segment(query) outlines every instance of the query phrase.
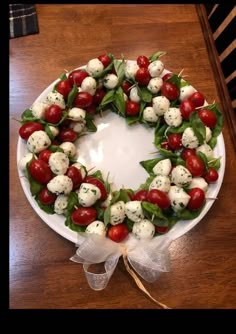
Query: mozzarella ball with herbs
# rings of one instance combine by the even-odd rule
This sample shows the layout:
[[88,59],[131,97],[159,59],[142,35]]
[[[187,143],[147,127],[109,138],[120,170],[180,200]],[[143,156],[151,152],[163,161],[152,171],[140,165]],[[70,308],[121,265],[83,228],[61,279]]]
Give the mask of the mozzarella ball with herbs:
[[53,137],[55,138],[59,133],[59,129],[57,127],[53,126],[50,125],[49,127],[49,131],[50,130]]
[[87,92],[93,96],[95,94],[97,86],[96,81],[94,78],[90,77],[87,77],[82,81],[81,88],[83,92]]
[[141,204],[141,201],[130,201],[126,203],[125,204],[125,213],[128,218],[132,221],[134,222],[138,222],[144,218],[144,215]]
[[156,123],[157,122],[159,117],[156,114],[153,108],[154,107],[146,107],[145,109],[144,107],[143,114],[143,119],[148,122]]
[[182,141],[182,144],[184,147],[193,149],[198,147],[199,143],[199,142],[192,128],[190,127],[189,127],[184,130],[181,141]]
[[181,87],[180,90],[179,100],[181,101],[186,100],[195,92],[197,91],[193,86],[189,85],[187,86]]
[[54,203],[54,209],[55,213],[60,214],[65,214],[66,212],[66,211],[68,204],[68,196],[64,195],[58,195]]
[[79,204],[83,206],[84,207],[89,207],[95,204],[97,200],[101,197],[101,193],[100,189],[96,186],[92,184],[86,183],[82,183],[80,186],[79,190],[77,190]]
[[168,111],[170,106],[170,101],[164,96],[157,96],[152,99],[152,103],[155,113],[159,116],[165,115],[163,114]]
[[69,166],[69,161],[68,157],[65,153],[61,152],[55,152],[51,154],[49,158],[49,166],[53,173],[57,175],[61,175],[65,174]]
[[71,142],[63,142],[59,147],[63,149],[64,153],[68,156],[73,158],[73,156],[74,158],[77,152],[76,146]]
[[157,94],[160,90],[163,83],[163,80],[159,77],[155,77],[151,79],[148,84],[147,89],[153,94]]
[[181,165],[176,165],[178,166],[174,167],[171,173],[171,181],[176,185],[180,187],[188,187],[192,180],[192,176],[188,169]]
[[117,225],[123,222],[125,218],[125,203],[122,201],[118,201],[118,202],[111,205],[110,210],[110,224],[113,225]]
[[153,168],[153,172],[155,175],[159,175],[168,176],[170,173],[172,166],[171,161],[168,157],[167,159],[164,159],[158,162],[157,163]]
[[18,168],[22,171],[26,170],[26,166],[28,162],[30,162],[33,158],[33,154],[31,153],[26,153],[20,160],[18,163]]
[[138,90],[136,86],[135,85],[132,89],[131,87],[130,94],[130,100],[135,102],[139,103],[141,99],[138,94]]
[[138,64],[135,62],[128,62],[127,64],[126,62],[125,69],[125,74],[126,78],[135,80],[135,76],[139,68]]
[[185,192],[183,188],[176,186],[171,186],[169,191],[168,194],[171,204],[172,209],[176,212],[177,212],[184,209],[187,205],[190,199],[190,196]]
[[42,102],[36,102],[32,105],[31,110],[32,108],[32,115],[38,119],[42,119],[43,121],[45,118],[45,113],[48,107],[48,105],[46,103]]
[[51,145],[51,141],[45,131],[41,130],[40,130],[32,133],[29,137],[27,141],[27,146],[30,152],[35,153],[39,153],[50,146]]
[[164,113],[164,118],[166,122],[169,126],[176,127],[178,127],[182,122],[182,116],[179,108],[169,108],[167,112]]
[[102,236],[104,236],[105,238],[106,233],[106,229],[105,224],[101,221],[97,220],[93,222],[88,225],[85,230],[86,233],[95,234]]
[[166,193],[169,191],[171,183],[169,177],[164,175],[159,175],[154,178],[149,187],[149,190],[156,189],[157,189]]
[[137,239],[142,240],[148,240],[152,239],[155,233],[155,226],[147,219],[142,219],[142,220],[133,224],[132,232]]
[[103,82],[104,86],[108,89],[114,89],[118,84],[118,78],[115,74],[111,73],[109,74],[107,74],[104,78]]
[[75,107],[71,109],[70,109],[68,113],[68,118],[72,120],[73,121],[81,121],[83,122],[85,120],[86,112],[85,110],[80,108]]
[[205,180],[204,178],[200,177],[194,177],[191,182],[189,186],[187,187],[190,189],[195,188],[199,188],[201,189],[206,193],[208,189],[208,184]]
[[58,195],[62,194],[67,195],[72,191],[73,187],[73,183],[71,179],[68,176],[64,175],[56,175],[47,185],[47,187],[49,191]]
[[65,109],[65,103],[63,95],[57,92],[49,92],[46,98],[46,102],[49,106],[54,104],[59,106],[61,109]]
[[205,143],[206,144],[203,144],[200,146],[196,148],[196,152],[200,152],[204,154],[205,154],[205,156],[209,159],[214,158],[214,153],[210,146],[209,145]]
[[104,70],[104,66],[102,62],[97,58],[93,58],[95,59],[92,59],[88,62],[86,67],[86,71],[89,75],[93,77],[94,76],[98,75],[99,74]]
[[153,61],[153,62],[149,64],[148,69],[151,76],[152,77],[156,77],[160,76],[164,69],[164,65],[160,60],[157,60]]

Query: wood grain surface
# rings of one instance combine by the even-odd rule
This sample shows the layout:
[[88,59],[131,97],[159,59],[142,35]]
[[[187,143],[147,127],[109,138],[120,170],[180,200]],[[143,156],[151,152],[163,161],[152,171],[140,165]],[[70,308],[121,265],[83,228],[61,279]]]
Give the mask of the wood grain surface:
[[[195,5],[37,5],[37,9],[40,33],[10,40],[10,203],[10,309],[147,309],[156,308],[155,304],[142,293],[137,287],[120,260],[111,280],[105,290],[97,292],[92,290],[88,285],[81,265],[73,263],[68,259],[75,253],[75,245],[54,232],[36,214],[25,197],[18,178],[16,156],[19,124],[12,117],[19,119],[23,110],[30,106],[37,96],[65,69],[70,70],[81,65],[86,64],[88,60],[106,52],[112,52],[117,58],[123,53],[127,59],[135,59],[139,55],[150,55],[158,50],[165,50],[168,54],[163,58],[166,68],[178,73],[183,68],[191,84],[204,94],[209,102],[218,101],[224,114],[226,112],[217,92],[216,82],[218,78],[214,76]],[[226,116],[223,131],[226,149],[226,168],[223,184],[217,199],[209,212],[196,227],[186,234],[173,242],[170,248],[171,262],[171,272],[162,274],[156,283],[143,283],[156,299],[172,308],[236,308],[236,206],[234,202],[236,197],[236,184],[235,180],[236,160],[227,116]]]

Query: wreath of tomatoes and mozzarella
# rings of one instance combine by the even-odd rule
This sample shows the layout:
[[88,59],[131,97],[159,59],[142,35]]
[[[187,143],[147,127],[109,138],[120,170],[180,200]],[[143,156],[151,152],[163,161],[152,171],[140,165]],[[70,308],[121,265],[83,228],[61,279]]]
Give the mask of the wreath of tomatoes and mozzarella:
[[[131,232],[139,239],[149,239],[169,231],[178,220],[190,220],[198,216],[206,203],[209,184],[217,182],[220,159],[214,156],[213,150],[222,127],[222,115],[217,104],[207,105],[204,95],[198,91],[179,75],[172,73],[164,69],[164,63],[159,59],[165,52],[158,52],[148,58],[142,54],[134,61],[127,61],[123,59],[115,59],[112,54],[105,54],[90,60],[85,67],[73,70],[60,76],[52,91],[48,93],[44,101],[36,102],[22,113],[19,135],[25,141],[28,152],[19,162],[19,168],[24,171],[29,183],[31,193],[41,209],[50,214],[65,215],[65,225],[74,231],[99,234],[107,237],[116,242],[122,242]],[[137,190],[127,189],[112,190],[108,180],[104,179],[102,172],[98,170],[92,174],[88,172],[85,166],[78,162],[77,151],[75,143],[84,133],[96,131],[96,126],[93,122],[94,116],[104,110],[109,110],[124,118],[129,125],[138,122],[145,126],[154,128],[154,143],[158,151],[156,158],[140,162],[149,175],[146,181]]]

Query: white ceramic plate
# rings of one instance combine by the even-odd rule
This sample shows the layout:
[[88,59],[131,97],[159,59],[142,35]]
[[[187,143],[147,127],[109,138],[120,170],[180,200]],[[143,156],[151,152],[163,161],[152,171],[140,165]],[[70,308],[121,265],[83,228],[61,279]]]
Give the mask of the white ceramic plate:
[[[95,120],[97,127],[97,132],[82,137],[75,143],[78,149],[78,161],[85,165],[88,169],[93,167],[102,171],[105,178],[109,172],[109,179],[113,184],[113,189],[120,189],[123,185],[127,188],[137,189],[140,184],[144,183],[148,175],[139,162],[143,160],[151,159],[156,156],[150,153],[157,151],[152,143],[154,138],[154,129],[148,129],[141,125],[135,124],[130,127],[126,124],[125,120],[113,113],[104,113],[104,117],[97,116]],[[71,230],[64,225],[65,217],[57,214],[49,215],[39,208],[37,203],[31,195],[27,179],[23,177],[23,173],[18,169],[21,185],[28,200],[32,207],[45,223],[62,236],[75,243],[77,242],[77,233]],[[167,233],[173,240],[178,238],[186,233],[202,220],[213,204],[214,200],[208,200],[202,212],[197,218],[187,221],[180,221]],[[223,136],[221,133],[214,151],[214,155],[221,158],[221,166],[219,172],[219,178],[216,184],[210,184],[207,196],[211,198],[216,198],[221,186],[223,179],[225,167],[225,148]],[[22,157],[27,151],[26,142],[19,137],[17,151],[17,161],[19,162]],[[48,86],[35,101],[43,101],[48,93],[52,90],[58,79]],[[170,71],[164,70],[163,75]]]

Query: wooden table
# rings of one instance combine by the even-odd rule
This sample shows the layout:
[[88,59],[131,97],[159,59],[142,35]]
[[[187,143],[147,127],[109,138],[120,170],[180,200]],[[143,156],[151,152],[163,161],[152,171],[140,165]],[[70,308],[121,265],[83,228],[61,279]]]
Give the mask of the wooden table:
[[[134,59],[139,55],[150,55],[159,50],[166,50],[167,54],[163,59],[166,67],[177,73],[183,68],[193,86],[204,93],[209,102],[215,100],[221,104],[216,87],[216,81],[209,58],[195,5],[37,5],[40,33],[10,40],[10,116],[19,119],[23,110],[30,106],[37,96],[65,69],[70,69],[85,64],[88,60],[106,52],[112,52],[117,58],[123,53],[127,59]],[[36,214],[25,197],[18,178],[16,159],[19,123],[11,119],[10,132],[10,308],[89,309],[122,309],[145,309],[157,307],[137,287],[120,260],[113,276],[106,289],[99,292],[93,291],[88,285],[81,266],[68,260],[75,253],[75,245],[54,232]],[[227,160],[224,181],[218,197],[210,211],[196,227],[186,234],[173,242],[170,248],[171,262],[171,271],[162,275],[155,283],[143,283],[155,298],[173,308],[236,308],[236,184],[235,180],[236,158],[228,122],[226,116],[223,131],[227,155]],[[226,110],[222,108],[224,115]]]

